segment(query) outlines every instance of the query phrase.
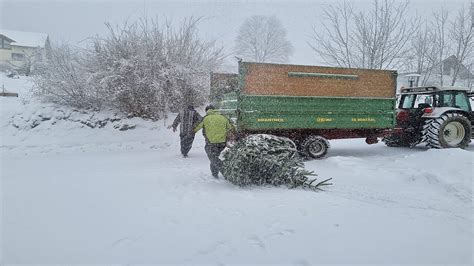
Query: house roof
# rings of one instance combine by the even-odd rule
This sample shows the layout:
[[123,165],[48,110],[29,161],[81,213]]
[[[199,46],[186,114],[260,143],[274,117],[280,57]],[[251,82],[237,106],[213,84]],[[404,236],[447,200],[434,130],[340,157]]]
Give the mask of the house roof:
[[21,31],[16,31],[0,29],[0,35],[3,35],[8,38],[14,41],[10,44],[12,45],[30,47],[39,47],[44,48],[46,42],[48,38],[48,35],[44,33],[25,32]]
[[2,37],[8,41],[9,42],[13,42],[15,41],[6,36],[0,33],[0,37]]
[[[449,70],[455,67],[459,62],[456,56],[454,55],[452,55],[442,61],[443,67],[444,68],[448,70]],[[474,76],[465,65],[461,64],[460,63],[459,76],[459,77],[464,78],[470,78]]]

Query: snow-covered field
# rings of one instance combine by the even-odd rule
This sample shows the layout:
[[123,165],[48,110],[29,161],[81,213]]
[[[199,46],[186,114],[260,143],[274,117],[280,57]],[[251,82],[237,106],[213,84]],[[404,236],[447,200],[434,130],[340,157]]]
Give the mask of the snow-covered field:
[[[183,160],[179,153],[179,137],[165,128],[172,120],[153,123],[136,119],[107,119],[115,116],[110,113],[92,116],[69,110],[57,110],[54,106],[28,101],[26,90],[31,84],[24,79],[7,79],[2,76],[2,83],[20,93],[20,98],[0,98],[0,150],[2,215],[1,220],[1,262],[8,264],[35,263],[40,264],[119,263],[208,264],[344,264],[473,264],[473,209],[474,143],[465,150],[456,149],[440,150],[389,148],[379,144],[369,146],[361,139],[334,141],[326,159],[308,162],[306,166],[323,178],[332,177],[334,185],[321,192],[271,187],[238,188],[223,180],[214,180],[210,174],[202,135],[198,134],[189,158]],[[121,131],[124,124],[136,128]],[[91,123],[103,127],[90,128]]]

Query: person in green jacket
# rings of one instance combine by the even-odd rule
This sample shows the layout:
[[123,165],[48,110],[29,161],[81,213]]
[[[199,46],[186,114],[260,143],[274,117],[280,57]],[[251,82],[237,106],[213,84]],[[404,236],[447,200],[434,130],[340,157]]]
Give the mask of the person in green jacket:
[[202,128],[205,138],[206,142],[205,149],[207,155],[210,161],[210,169],[213,177],[218,178],[218,173],[221,172],[222,166],[222,162],[219,158],[220,153],[224,150],[228,136],[234,129],[232,125],[228,119],[217,111],[213,105],[206,106],[206,114],[203,119],[196,127],[193,132],[197,132]]

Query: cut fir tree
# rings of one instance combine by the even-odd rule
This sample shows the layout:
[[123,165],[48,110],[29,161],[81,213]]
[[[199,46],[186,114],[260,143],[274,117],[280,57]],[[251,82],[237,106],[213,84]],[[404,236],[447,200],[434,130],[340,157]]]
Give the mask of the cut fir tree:
[[322,190],[323,186],[332,185],[329,182],[331,178],[318,182],[316,180],[314,172],[305,169],[302,160],[298,155],[296,145],[290,139],[264,134],[255,134],[242,139],[229,149],[223,153],[223,167],[222,171],[225,179],[234,184],[240,186],[258,185],[259,186],[268,184],[278,186],[285,185],[290,188],[300,187],[315,190]]

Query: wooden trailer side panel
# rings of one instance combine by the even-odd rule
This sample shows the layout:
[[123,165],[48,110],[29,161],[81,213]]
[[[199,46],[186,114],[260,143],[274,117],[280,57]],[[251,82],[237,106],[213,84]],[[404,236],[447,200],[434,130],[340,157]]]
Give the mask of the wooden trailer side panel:
[[313,66],[287,65],[279,64],[268,64],[241,62],[239,66],[240,82],[241,93],[252,95],[274,95],[297,96],[351,97],[360,97],[395,98],[396,88],[396,71],[342,68]]

